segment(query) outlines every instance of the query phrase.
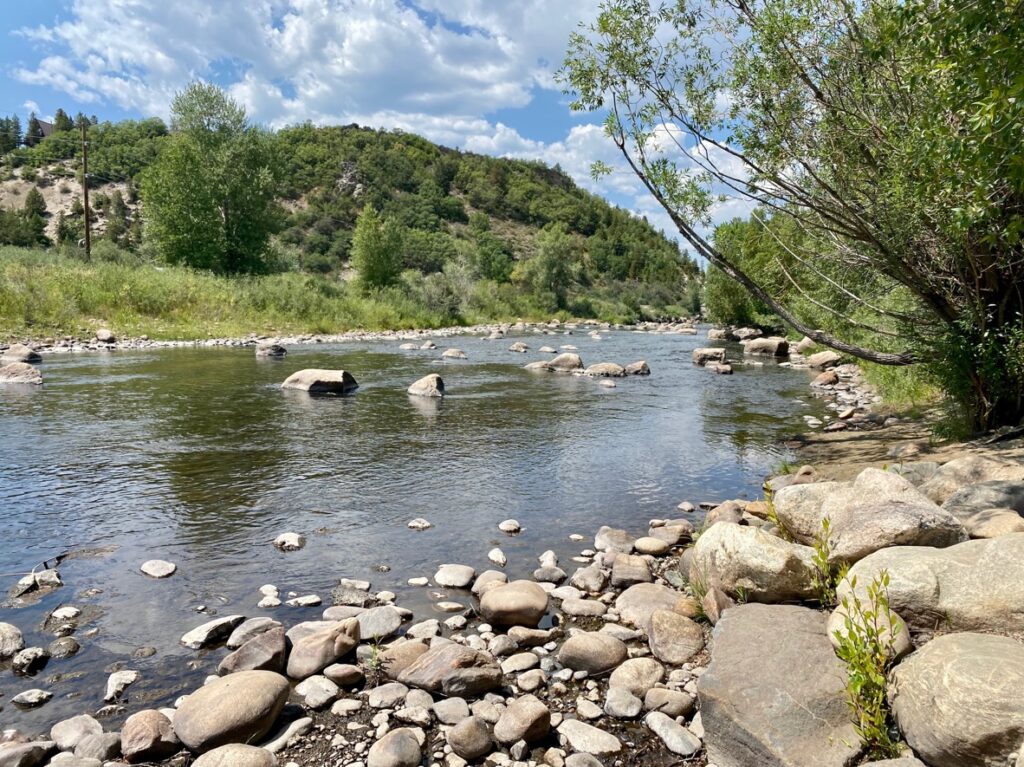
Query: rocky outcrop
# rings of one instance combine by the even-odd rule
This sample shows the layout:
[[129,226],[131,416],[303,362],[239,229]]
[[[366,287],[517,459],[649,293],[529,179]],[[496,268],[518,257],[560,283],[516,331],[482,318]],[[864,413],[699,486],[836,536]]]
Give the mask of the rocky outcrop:
[[1024,645],[1010,638],[972,633],[958,633],[940,637],[929,642],[892,670],[888,693],[895,719],[908,744],[931,767],[987,767],[1006,764],[1007,755],[1018,750],[1024,742]]
[[696,683],[709,762],[721,767],[793,767],[805,765],[817,767],[847,767],[858,753],[858,738],[852,726],[844,694],[845,668],[834,652],[826,632],[826,618],[821,612],[801,607],[746,604],[727,610],[714,630],[712,663]]
[[972,540],[942,549],[915,547],[897,547],[880,550],[856,563],[837,590],[840,599],[852,596],[854,589],[850,584],[855,577],[857,595],[865,599],[867,586],[883,571],[888,571],[890,581],[887,590],[890,606],[912,629],[1011,633],[1024,631],[1024,532],[986,540]]
[[343,370],[305,369],[292,374],[282,383],[282,388],[304,391],[314,394],[348,394],[358,389],[358,383],[351,373]]
[[173,727],[177,736],[190,750],[200,753],[231,743],[248,743],[257,741],[268,733],[287,700],[290,688],[287,678],[269,671],[244,671],[220,678],[196,690],[182,701],[173,718]]
[[815,597],[812,581],[814,570],[812,561],[813,551],[810,547],[790,543],[756,528],[724,522],[715,525],[701,535],[694,547],[689,572],[690,582],[703,582],[710,586],[716,586],[732,597],[743,596],[747,601],[768,603]]
[[433,397],[443,397],[445,390],[445,385],[440,375],[436,374],[429,374],[415,382],[408,387],[407,393],[414,396]]

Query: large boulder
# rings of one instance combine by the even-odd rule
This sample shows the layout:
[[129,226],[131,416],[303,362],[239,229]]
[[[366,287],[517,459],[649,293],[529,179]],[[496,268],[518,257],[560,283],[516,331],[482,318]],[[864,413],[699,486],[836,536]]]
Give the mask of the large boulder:
[[758,338],[750,340],[744,345],[744,354],[754,356],[784,357],[789,355],[789,344],[786,339],[778,337],[768,337],[766,338]]
[[858,738],[852,724],[845,697],[845,667],[836,656],[826,632],[826,617],[822,612],[795,606],[743,604],[726,611],[714,629],[714,650],[711,663],[697,683],[708,761],[720,767],[803,767],[847,767],[859,752]]
[[264,748],[242,744],[229,744],[206,752],[193,762],[193,767],[277,767],[278,762],[274,754]]
[[25,645],[22,632],[17,627],[12,624],[0,622],[0,660],[11,657],[23,649]]
[[448,696],[470,697],[493,690],[501,684],[502,674],[500,667],[494,657],[488,653],[450,642],[445,642],[432,647],[409,664],[397,677],[399,682],[431,692]]
[[742,597],[749,601],[767,603],[815,597],[813,551],[810,547],[787,542],[758,528],[722,522],[713,526],[702,534],[693,548],[689,573],[691,582],[703,582],[708,586],[717,587],[732,597]]
[[822,534],[824,518],[830,519],[830,561],[852,563],[880,549],[893,546],[920,546],[943,547],[961,542],[968,537],[962,524],[948,511],[936,505],[906,479],[894,473],[868,467],[851,483],[820,483],[829,486],[824,490],[815,484],[790,486],[779,491],[775,503],[778,519],[795,539],[806,544],[811,544]]
[[542,587],[531,581],[519,580],[489,588],[480,598],[480,607],[483,618],[491,623],[503,626],[519,626],[536,627],[548,610],[548,594]]
[[285,673],[287,650],[285,628],[279,626],[256,635],[246,641],[236,650],[225,657],[218,666],[217,673],[223,675],[248,670],[262,670]]
[[99,721],[91,716],[82,714],[62,721],[52,726],[49,735],[50,739],[56,743],[59,750],[64,751],[73,751],[83,739],[91,735],[97,735],[103,733],[103,728]]
[[938,468],[932,476],[920,485],[921,491],[934,502],[942,504],[961,488],[973,484],[995,480],[1024,481],[1024,464],[980,455],[966,455],[949,461]]
[[358,383],[351,373],[343,370],[305,369],[294,373],[282,383],[282,389],[292,389],[314,393],[347,394],[358,389]]
[[615,607],[623,623],[648,631],[654,611],[669,610],[685,616],[689,613],[690,600],[685,594],[662,584],[642,583],[631,586],[616,598]]
[[173,725],[176,735],[190,750],[200,753],[231,743],[247,743],[259,740],[269,732],[287,700],[291,688],[286,677],[267,671],[243,671],[214,680],[189,695],[182,701],[173,718]]
[[416,396],[433,397],[438,398],[443,396],[445,392],[445,385],[440,375],[436,374],[428,374],[410,385],[407,390],[408,394]]
[[[1024,491],[1024,480],[988,480],[963,487],[951,495],[943,504],[943,508],[960,520],[972,537],[993,537],[1010,532],[1019,532],[1024,530]],[[1015,513],[1017,520],[1011,518]]]
[[595,377],[623,377],[627,375],[625,368],[615,363],[604,362],[594,364],[586,368],[584,375]]
[[30,364],[21,362],[13,362],[0,367],[0,383],[41,385],[43,381],[41,372],[37,368]]
[[987,767],[1006,764],[1007,755],[1020,749],[1024,736],[1024,644],[1006,637],[972,633],[948,634],[930,641],[896,667],[891,675],[888,693],[895,719],[908,744],[931,767]]
[[[889,576],[887,591],[890,607],[915,630],[975,631],[1009,633],[1024,631],[1024,532],[991,539],[967,541],[948,548],[897,547],[880,550],[856,563],[836,591],[840,599],[851,597],[855,589],[860,599],[865,599],[867,586],[885,570]],[[856,579],[856,589],[850,584]]]
[[689,661],[705,647],[704,633],[699,624],[689,618],[669,610],[657,610],[652,615],[648,631],[650,648],[654,656],[663,662],[673,665],[681,665]]
[[42,361],[41,355],[29,346],[19,343],[14,343],[4,351],[0,357],[0,365],[7,365],[13,363],[38,363]]
[[359,621],[355,618],[351,618],[328,625],[296,641],[287,661],[287,672],[290,677],[301,680],[319,672],[337,661],[353,649],[360,641]]
[[841,357],[838,353],[830,350],[826,350],[810,355],[807,359],[807,363],[813,368],[824,369],[834,367],[839,364]]
[[564,352],[551,359],[544,362],[546,369],[555,372],[570,373],[582,371],[584,367],[581,357],[578,354],[570,352]]

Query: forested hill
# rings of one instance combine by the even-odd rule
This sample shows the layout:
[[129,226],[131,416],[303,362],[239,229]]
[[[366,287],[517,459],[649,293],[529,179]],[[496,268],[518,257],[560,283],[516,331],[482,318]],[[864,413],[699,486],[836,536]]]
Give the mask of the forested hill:
[[[271,233],[265,253],[242,268],[222,268],[212,261],[212,271],[305,272],[338,284],[350,281],[353,236],[360,213],[371,206],[399,239],[401,278],[395,281],[437,303],[430,310],[455,317],[496,314],[482,309],[487,302],[502,304],[507,311],[523,314],[562,310],[575,315],[632,319],[648,314],[684,313],[695,308],[699,270],[695,262],[647,222],[578,187],[563,171],[540,163],[490,157],[444,148],[414,134],[349,126],[317,127],[305,124],[261,135],[261,153],[273,165]],[[0,244],[54,246],[73,256],[84,231],[80,196],[81,136],[78,128],[58,132],[4,154],[0,166]],[[88,123],[89,173],[99,258],[113,245],[145,261],[160,260],[159,248],[148,247],[146,172],[167,152],[175,137],[161,120]]]

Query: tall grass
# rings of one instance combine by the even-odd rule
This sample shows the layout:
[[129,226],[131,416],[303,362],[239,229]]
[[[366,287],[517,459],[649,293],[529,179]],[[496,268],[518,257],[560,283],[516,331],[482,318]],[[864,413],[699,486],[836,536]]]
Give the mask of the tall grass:
[[866,381],[875,387],[886,405],[897,411],[905,412],[911,415],[918,415],[922,411],[937,404],[942,398],[941,389],[935,385],[929,377],[927,368],[922,365],[916,365],[900,367],[884,366],[871,363],[861,363]]

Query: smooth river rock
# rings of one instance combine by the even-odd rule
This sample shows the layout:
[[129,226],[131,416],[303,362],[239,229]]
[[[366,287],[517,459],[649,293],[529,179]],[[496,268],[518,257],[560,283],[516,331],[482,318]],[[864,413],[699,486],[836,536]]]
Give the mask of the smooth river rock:
[[895,719],[908,744],[931,767],[988,767],[1005,764],[1008,754],[1019,751],[1024,741],[1024,645],[1010,638],[977,633],[955,633],[932,640],[897,666],[891,674],[888,693]]
[[162,712],[152,709],[148,709],[132,714],[124,723],[121,733],[121,750],[125,760],[130,763],[162,761],[181,750],[181,743],[175,733],[170,720]]
[[158,579],[168,578],[175,573],[177,568],[175,564],[164,560],[155,559],[146,561],[141,565],[140,570],[145,574],[150,577]]
[[214,749],[203,754],[192,763],[192,767],[277,767],[278,762],[274,754],[264,748],[242,744],[229,744]]
[[407,393],[414,396],[433,397],[438,398],[443,397],[445,390],[445,385],[440,375],[436,374],[429,374],[416,381],[408,387]]
[[22,362],[13,362],[0,367],[0,384],[18,384],[41,385],[43,382],[42,374],[39,369],[30,364]]
[[218,674],[222,675],[249,670],[263,670],[284,673],[287,653],[286,633],[284,627],[279,625],[252,637],[222,660],[217,669]]
[[500,667],[492,655],[458,644],[447,642],[432,647],[415,659],[397,675],[398,681],[409,686],[448,696],[471,697],[493,690],[501,684],[502,674]]
[[350,618],[323,627],[295,641],[287,662],[287,672],[289,677],[301,680],[318,673],[344,656],[356,647],[360,640],[359,622],[357,618]]
[[292,374],[281,385],[283,389],[291,389],[305,391],[314,394],[326,393],[335,394],[347,394],[356,390],[359,385],[351,373],[343,370],[305,369]]
[[709,762],[721,767],[793,767],[800,765],[819,767],[847,767],[856,755],[858,739],[852,725],[845,697],[845,667],[835,654],[826,631],[826,615],[815,610],[793,606],[746,604],[730,608],[720,619],[713,632],[712,662],[697,683]]
[[523,626],[533,628],[537,626],[547,611],[549,599],[547,592],[540,586],[532,581],[519,580],[489,588],[480,597],[480,613],[487,622],[502,626]]
[[389,732],[375,742],[369,750],[367,757],[367,767],[418,767],[422,758],[420,741],[411,728],[399,728]]
[[173,724],[176,735],[190,750],[201,753],[229,743],[248,743],[259,740],[270,731],[287,700],[290,689],[288,680],[282,675],[267,671],[242,671],[215,680],[193,692],[184,699],[174,715]]
[[580,631],[570,637],[563,644],[558,653],[558,660],[562,665],[575,671],[586,671],[591,674],[599,674],[614,669],[626,660],[628,653],[626,645],[620,640],[606,633]]
[[236,627],[246,620],[244,615],[232,615],[209,621],[189,631],[181,637],[180,643],[191,649],[196,650],[217,644],[227,639]]

